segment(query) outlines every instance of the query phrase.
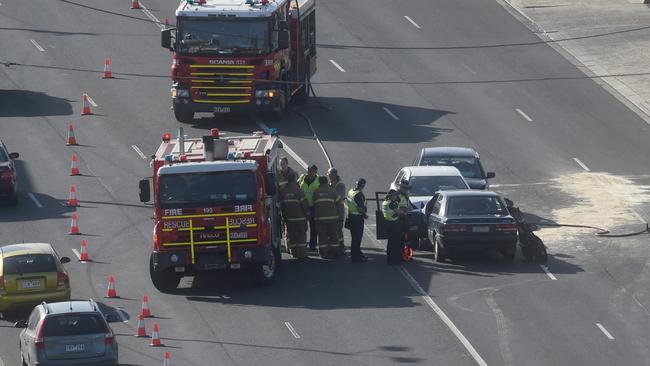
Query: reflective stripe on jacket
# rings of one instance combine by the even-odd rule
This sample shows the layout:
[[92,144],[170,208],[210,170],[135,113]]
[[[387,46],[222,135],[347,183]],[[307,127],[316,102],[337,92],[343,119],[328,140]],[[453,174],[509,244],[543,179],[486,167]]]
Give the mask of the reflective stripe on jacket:
[[315,221],[335,221],[342,220],[343,215],[337,206],[341,203],[341,198],[332,187],[325,185],[316,189],[313,194],[314,210],[315,215],[314,218]]
[[281,193],[280,198],[283,216],[285,220],[290,222],[305,221],[309,210],[306,199],[304,194],[296,184],[290,185],[289,183]]
[[394,221],[398,220],[398,215],[396,211],[395,210],[399,207],[397,202],[392,201],[389,199],[385,199],[382,204],[382,212],[385,220],[388,221]]

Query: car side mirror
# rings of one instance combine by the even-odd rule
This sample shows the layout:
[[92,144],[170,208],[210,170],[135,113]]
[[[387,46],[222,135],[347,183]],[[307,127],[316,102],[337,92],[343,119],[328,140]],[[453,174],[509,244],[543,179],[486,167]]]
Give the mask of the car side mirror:
[[161,31],[161,47],[171,50],[169,51],[173,51],[172,42],[172,31],[176,29],[173,28],[169,28]]
[[148,179],[143,179],[139,181],[139,197],[141,202],[146,203],[144,202],[149,202],[151,198],[150,186],[149,181]]
[[60,258],[60,262],[63,264],[68,263],[72,260],[68,257],[64,257],[66,256]]
[[267,195],[268,195],[272,196],[276,194],[276,177],[274,173],[270,172],[266,174],[266,187],[265,185]]
[[13,152],[9,154],[9,158],[13,160],[18,159],[19,157],[19,153],[15,152]]
[[289,48],[289,31],[286,29],[281,29],[278,34],[278,48],[281,49],[285,49]]
[[15,321],[14,326],[16,328],[26,328],[27,326],[27,324],[25,320],[20,320],[16,322]]
[[488,172],[486,175],[486,179],[490,179],[495,177],[495,173],[493,172]]

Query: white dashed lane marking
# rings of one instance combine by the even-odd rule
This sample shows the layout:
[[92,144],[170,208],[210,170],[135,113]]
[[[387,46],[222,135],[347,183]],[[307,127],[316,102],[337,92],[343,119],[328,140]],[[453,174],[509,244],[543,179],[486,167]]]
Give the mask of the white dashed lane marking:
[[33,193],[28,193],[28,195],[33,202],[36,206],[38,208],[42,208],[43,206],[38,200]]
[[524,111],[518,108],[516,109],[515,109],[519,114],[529,122],[533,122],[533,119],[527,115]]
[[340,71],[345,73],[346,72],[345,69],[344,69],[337,63],[333,60],[329,59],[330,63],[334,66]]
[[577,158],[574,157],[573,160],[582,167],[585,171],[590,172],[590,170],[582,161]]
[[596,325],[608,339],[613,340],[615,339],[609,332],[601,323],[596,323]]
[[147,158],[141,150],[135,145],[131,145],[132,149],[143,159],[146,160]]
[[88,101],[93,107],[98,107],[98,104],[87,94],[86,94]]
[[398,117],[389,109],[387,107],[383,107],[383,110],[388,114],[395,120],[400,120],[399,117]]
[[408,16],[404,16],[404,18],[408,21],[415,27],[418,29],[421,29],[421,27],[413,20]]
[[301,337],[296,331],[292,325],[291,326],[290,322],[284,322],[285,325],[294,337],[294,338],[298,339],[302,338]]
[[33,39],[30,40],[30,41],[37,49],[38,50],[41,52],[45,52],[45,49],[41,46]]
[[540,266],[542,269],[547,275],[551,280],[557,280],[557,278],[549,271],[548,267],[544,265],[540,265]]

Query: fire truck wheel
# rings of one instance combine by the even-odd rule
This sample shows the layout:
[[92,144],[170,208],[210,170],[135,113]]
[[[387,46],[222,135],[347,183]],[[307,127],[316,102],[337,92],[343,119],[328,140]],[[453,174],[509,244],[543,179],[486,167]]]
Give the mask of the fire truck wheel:
[[193,123],[194,113],[195,112],[184,110],[181,108],[174,108],[174,114],[177,121],[183,123]]
[[161,292],[169,292],[174,290],[178,287],[181,277],[175,274],[172,269],[168,269],[163,271],[153,271],[153,253],[150,257],[150,276],[152,281],[155,288]]
[[274,281],[277,267],[277,261],[274,249],[269,256],[269,261],[265,264],[260,265],[255,268],[255,273],[258,285],[261,286],[266,286],[270,285]]

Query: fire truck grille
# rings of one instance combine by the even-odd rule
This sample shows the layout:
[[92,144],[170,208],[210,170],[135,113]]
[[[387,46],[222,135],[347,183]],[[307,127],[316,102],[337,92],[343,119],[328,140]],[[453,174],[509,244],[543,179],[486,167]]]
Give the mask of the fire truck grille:
[[198,103],[221,104],[243,104],[251,102],[254,96],[253,84],[254,72],[254,66],[250,65],[190,65],[191,71],[190,75],[191,79],[190,90],[193,101]]

